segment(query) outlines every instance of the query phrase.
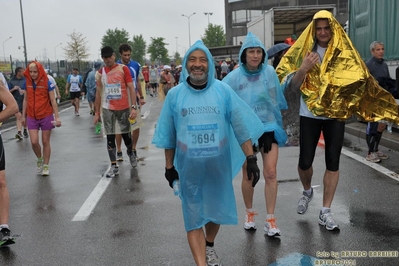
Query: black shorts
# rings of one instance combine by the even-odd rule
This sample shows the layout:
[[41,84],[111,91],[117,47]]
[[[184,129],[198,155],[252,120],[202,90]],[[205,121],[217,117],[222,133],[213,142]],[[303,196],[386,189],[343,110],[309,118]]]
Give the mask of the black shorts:
[[264,153],[268,153],[271,149],[272,147],[272,143],[276,143],[277,145],[277,142],[274,136],[274,131],[270,132],[265,132],[258,140],[258,144],[255,148],[254,146],[254,152],[256,152],[260,151],[263,146],[263,149]]
[[156,89],[158,87],[158,83],[150,83],[151,87],[154,89]]
[[321,132],[323,132],[325,147],[325,159],[326,169],[330,171],[339,171],[339,162],[344,139],[345,127],[345,122],[334,119],[317,119],[300,116],[300,143],[299,141],[300,151],[298,166],[303,170],[308,170],[312,165],[314,158],[316,149],[320,136]]
[[70,92],[70,99],[72,100],[78,98],[80,98],[81,94],[81,91],[77,91],[79,92]]

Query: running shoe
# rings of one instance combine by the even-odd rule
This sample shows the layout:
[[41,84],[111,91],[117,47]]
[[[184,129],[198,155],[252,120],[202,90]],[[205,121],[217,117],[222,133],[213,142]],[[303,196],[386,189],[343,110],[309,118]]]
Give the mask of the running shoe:
[[24,138],[28,138],[29,136],[28,131],[25,129],[23,133]]
[[94,111],[92,110],[90,110],[90,115],[94,115]]
[[268,219],[265,221],[264,230],[268,235],[269,236],[281,236],[280,231],[276,225],[276,219],[274,218],[270,219]]
[[6,241],[10,239],[12,239],[11,232],[9,228],[7,228],[3,227],[2,229],[1,227],[0,234],[1,232],[0,238],[1,236],[1,241]]
[[107,178],[112,178],[119,175],[119,170],[118,166],[114,165],[111,165],[111,167],[107,174],[106,175]]
[[78,116],[79,116],[79,112],[77,111],[75,111],[75,115]]
[[50,172],[49,171],[49,165],[44,164],[43,167],[42,176],[49,176]]
[[319,216],[319,224],[323,226],[325,226],[326,229],[330,231],[339,230],[339,226],[334,220],[332,216],[331,210],[328,210],[324,213],[323,214],[321,210]]
[[206,255],[207,265],[210,266],[222,266],[221,262],[216,253],[214,247],[211,247],[207,246],[206,249]]
[[117,152],[117,161],[123,161],[123,156],[122,152]]
[[134,168],[138,167],[137,166],[138,158],[137,159],[137,154],[136,150],[134,150],[129,154],[128,154],[131,166]]
[[255,216],[259,214],[255,211],[250,211],[246,210],[245,220],[244,225],[244,229],[249,230],[256,230],[255,217]]
[[42,173],[43,169],[43,158],[38,158],[37,161],[37,173]]
[[375,154],[377,155],[379,159],[383,159],[384,160],[389,158],[388,155],[387,155],[380,151],[377,151]]
[[366,156],[366,160],[374,163],[378,163],[382,161],[381,160],[378,155],[374,152],[371,153]]
[[307,211],[309,203],[312,200],[314,192],[313,193],[313,188],[311,188],[311,193],[310,197],[304,190],[302,197],[299,199],[297,209],[297,213],[300,214],[305,214]]
[[17,133],[15,136],[16,139],[21,140],[23,139],[23,137],[20,131],[18,132]]

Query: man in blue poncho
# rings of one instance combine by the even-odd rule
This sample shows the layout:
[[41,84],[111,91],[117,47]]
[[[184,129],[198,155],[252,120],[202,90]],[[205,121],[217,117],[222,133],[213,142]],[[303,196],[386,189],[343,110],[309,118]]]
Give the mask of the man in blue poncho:
[[[267,213],[264,227],[264,231],[270,236],[280,236],[280,231],[276,224],[276,220],[274,216],[278,186],[276,175],[277,162],[278,156],[278,146],[284,146],[287,140],[287,136],[283,128],[281,109],[287,109],[287,104],[277,76],[273,67],[267,64],[267,54],[264,45],[257,36],[249,32],[246,37],[239,53],[239,67],[226,76],[223,81],[232,87],[239,97],[245,101],[262,121],[264,129],[262,136],[256,142],[262,157],[263,165],[263,173],[265,180],[265,186],[264,190],[266,203],[266,209]],[[246,209],[244,228],[248,230],[252,230],[256,229],[254,216],[258,214],[253,205],[253,199],[254,189],[246,177],[246,164],[244,163],[243,168],[242,191],[244,202]]]
[[248,177],[254,186],[259,179],[259,169],[256,162],[256,158],[253,154],[252,141],[257,139],[263,132],[263,126],[260,120],[251,110],[234,92],[229,86],[215,79],[215,73],[214,61],[209,51],[201,41],[197,41],[188,51],[183,61],[182,82],[168,92],[158,120],[154,137],[152,142],[159,148],[165,149],[166,168],[165,176],[171,186],[176,179],[180,179],[182,207],[185,227],[189,244],[195,261],[197,265],[221,265],[219,259],[214,250],[214,241],[221,224],[237,224],[237,214],[232,180],[239,170],[246,157]]

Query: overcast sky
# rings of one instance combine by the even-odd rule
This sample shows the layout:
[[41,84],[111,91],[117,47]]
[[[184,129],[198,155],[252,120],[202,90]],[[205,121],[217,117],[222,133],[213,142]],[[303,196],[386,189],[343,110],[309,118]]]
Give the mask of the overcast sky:
[[[71,40],[69,36],[74,30],[87,38],[90,56],[88,60],[98,60],[102,38],[108,29],[124,29],[129,33],[130,41],[134,35],[142,35],[148,46],[152,37],[163,37],[168,44],[166,47],[171,55],[176,51],[176,38],[177,36],[178,52],[182,55],[189,46],[188,18],[181,15],[190,16],[193,12],[197,13],[190,17],[191,45],[203,35],[208,23],[208,16],[203,12],[214,13],[209,18],[209,22],[224,27],[224,0],[173,0],[169,1],[155,0],[70,0],[66,1],[60,0],[22,0],[23,14],[28,60],[48,58],[53,61],[56,55],[58,60],[64,59],[64,52],[62,48]],[[23,46],[23,38],[21,16],[19,0],[0,0],[0,40],[2,44],[0,58],[4,59],[4,53],[8,61],[11,54],[14,59],[24,60],[23,48],[18,50],[18,46]],[[7,40],[11,35],[12,39]]]

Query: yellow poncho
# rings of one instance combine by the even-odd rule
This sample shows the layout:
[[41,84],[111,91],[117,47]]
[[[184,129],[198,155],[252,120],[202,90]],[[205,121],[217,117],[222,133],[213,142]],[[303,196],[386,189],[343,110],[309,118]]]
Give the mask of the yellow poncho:
[[370,74],[366,66],[357,51],[339,23],[330,12],[324,10],[318,12],[314,15],[313,20],[303,32],[295,43],[288,51],[281,60],[277,68],[277,74],[281,82],[289,74],[294,72],[299,69],[306,54],[310,52],[315,45],[315,19],[328,18],[332,33],[332,37],[325,52],[323,60],[321,64],[316,64],[307,74],[301,88],[302,96],[309,109],[314,115],[345,120],[349,118],[354,114],[366,121],[373,121],[386,120],[399,124],[398,106],[391,94],[379,86],[377,82]]

